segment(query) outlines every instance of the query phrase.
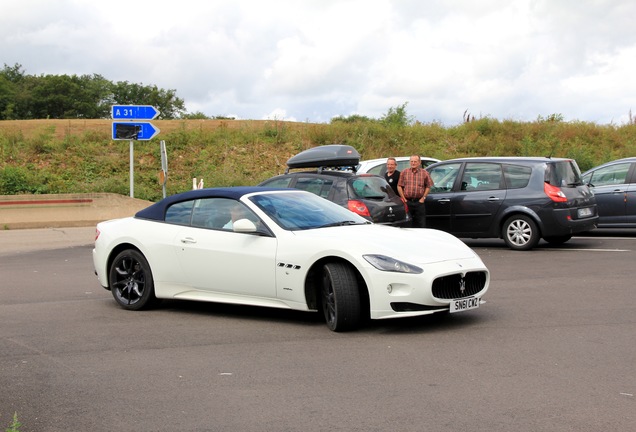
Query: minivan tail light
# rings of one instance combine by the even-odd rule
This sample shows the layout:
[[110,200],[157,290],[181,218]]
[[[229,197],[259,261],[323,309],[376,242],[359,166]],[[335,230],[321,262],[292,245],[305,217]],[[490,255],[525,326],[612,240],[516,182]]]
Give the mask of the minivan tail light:
[[362,202],[357,200],[349,200],[348,203],[348,209],[353,212],[359,215],[364,216],[370,217],[370,213],[367,206]]
[[552,201],[557,202],[565,202],[569,201],[561,189],[546,182],[544,185],[544,192]]

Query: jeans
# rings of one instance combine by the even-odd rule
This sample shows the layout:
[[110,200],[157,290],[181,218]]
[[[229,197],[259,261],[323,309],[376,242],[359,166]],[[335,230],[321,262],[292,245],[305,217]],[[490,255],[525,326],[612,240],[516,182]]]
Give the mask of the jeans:
[[425,203],[421,203],[417,200],[407,200],[407,205],[412,219],[411,223],[411,227],[418,228],[426,228],[426,214]]

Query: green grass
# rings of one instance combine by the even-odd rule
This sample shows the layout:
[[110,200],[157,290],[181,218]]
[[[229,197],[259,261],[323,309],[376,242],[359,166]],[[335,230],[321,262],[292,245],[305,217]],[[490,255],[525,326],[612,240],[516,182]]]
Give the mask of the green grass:
[[15,412],[11,423],[7,429],[5,429],[5,432],[19,432],[19,428],[23,425],[19,422],[17,414]]
[[[351,145],[359,151],[363,159],[416,154],[443,159],[467,156],[543,156],[568,157],[576,159],[582,171],[607,161],[636,154],[636,124],[617,125],[600,125],[584,122],[564,122],[557,118],[539,119],[534,122],[501,121],[485,117],[447,128],[437,123],[404,125],[373,121],[334,122],[330,124],[290,123],[280,121],[257,123],[246,121],[230,127],[178,129],[159,135],[167,144],[169,174],[167,186],[168,195],[191,189],[193,177],[204,179],[206,187],[252,185],[284,171],[287,159],[302,150],[319,145],[338,143]],[[110,192],[129,195],[129,141],[111,141],[108,131],[101,133],[90,131],[69,133],[56,139],[55,127],[44,127],[40,132],[27,138],[25,133],[0,129],[0,194],[26,194]],[[158,178],[161,167],[158,139],[134,143],[134,181],[135,197],[150,200],[161,199],[162,191]]]

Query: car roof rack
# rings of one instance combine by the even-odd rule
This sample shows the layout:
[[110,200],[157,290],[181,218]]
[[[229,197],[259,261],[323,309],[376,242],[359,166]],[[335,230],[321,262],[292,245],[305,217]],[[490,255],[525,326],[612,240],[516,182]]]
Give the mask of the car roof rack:
[[356,167],[359,163],[360,155],[356,149],[348,145],[334,144],[315,147],[304,151],[288,159],[285,173],[288,173],[290,169],[301,168],[318,168],[318,172],[335,169],[340,170],[350,170],[355,173]]

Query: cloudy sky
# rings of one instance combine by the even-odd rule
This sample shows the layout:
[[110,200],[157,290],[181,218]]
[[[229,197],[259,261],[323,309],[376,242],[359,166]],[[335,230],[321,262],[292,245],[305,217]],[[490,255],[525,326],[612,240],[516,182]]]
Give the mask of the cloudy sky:
[[279,119],[328,123],[333,116],[358,114],[378,119],[391,108],[407,103],[407,113],[423,123],[439,122],[445,125],[461,124],[464,111],[476,117],[489,117],[501,120],[530,121],[560,113],[565,120],[621,125],[629,121],[631,109],[636,117],[636,2],[629,0],[156,0],[0,0],[0,61],[9,66],[20,64],[26,74],[99,74],[111,81],[125,81],[175,90],[190,112],[202,112],[209,116],[235,116],[242,119]]

